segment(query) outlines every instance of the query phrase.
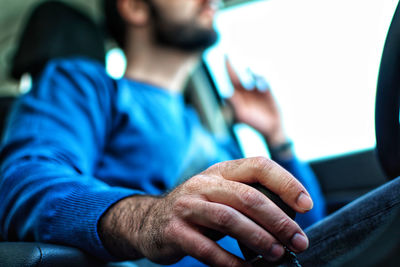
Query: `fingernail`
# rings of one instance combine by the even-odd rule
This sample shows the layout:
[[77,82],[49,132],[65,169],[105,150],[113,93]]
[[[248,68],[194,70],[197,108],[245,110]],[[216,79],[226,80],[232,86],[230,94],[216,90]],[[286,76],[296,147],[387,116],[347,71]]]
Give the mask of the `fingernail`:
[[303,251],[307,249],[309,244],[308,238],[302,234],[298,233],[297,233],[292,237],[291,242],[292,246],[297,250],[299,251]]
[[285,251],[282,245],[276,243],[272,245],[267,256],[268,259],[272,261],[275,261],[282,257]]
[[302,208],[306,211],[311,210],[313,207],[313,202],[311,198],[309,196],[302,192],[299,196],[297,200],[297,205]]

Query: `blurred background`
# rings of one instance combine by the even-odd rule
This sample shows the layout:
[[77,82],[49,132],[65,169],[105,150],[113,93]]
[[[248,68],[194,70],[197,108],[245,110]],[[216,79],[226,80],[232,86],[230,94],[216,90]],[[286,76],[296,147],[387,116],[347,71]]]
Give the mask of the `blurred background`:
[[244,81],[249,80],[248,68],[267,79],[281,108],[287,133],[293,140],[299,157],[307,161],[331,157],[373,148],[375,144],[374,113],[376,86],[381,57],[387,32],[398,1],[394,0],[272,0],[254,2],[228,9],[219,13],[216,23],[221,35],[220,42],[204,56],[222,95],[231,95],[232,89],[224,72],[223,55],[228,55],[239,70]]
[[[380,59],[389,25],[398,0],[267,0],[261,1],[227,0],[223,9],[217,15],[216,26],[220,34],[220,40],[217,45],[205,53],[204,59],[218,90],[222,97],[228,96],[233,92],[223,66],[223,57],[227,54],[239,72],[244,83],[249,80],[249,69],[265,78],[269,83],[281,107],[287,132],[294,142],[300,159],[308,161],[374,148],[375,144],[374,121],[374,107],[376,84]],[[0,12],[0,96],[17,95],[24,92],[29,85],[29,79],[15,80],[10,78],[10,67],[21,31],[33,7],[44,0],[0,0],[1,5]],[[126,64],[122,52],[114,48],[113,44],[107,44],[107,69],[112,76],[121,77]],[[71,5],[80,9],[98,23],[102,20],[100,0],[63,0]],[[255,138],[246,138],[255,144],[245,145],[247,155],[263,155],[267,153]],[[247,135],[256,135],[251,129],[239,125],[237,129]]]
[[[11,62],[16,49],[18,40],[33,8],[46,0],[0,0],[0,96],[20,94],[18,88],[19,81],[13,81],[9,76]],[[97,0],[58,0],[67,3],[79,9],[91,17],[95,21],[100,23],[102,19],[102,14],[101,1]],[[253,0],[225,0],[224,3],[227,6],[237,5],[243,2],[250,2]]]
[[[285,128],[289,137],[293,140],[295,150],[300,159],[309,162],[319,178],[332,210],[385,182],[374,152],[375,144],[374,116],[376,87],[381,56],[387,34],[398,0],[226,0],[223,7],[217,14],[215,25],[220,35],[218,43],[204,53],[202,68],[194,74],[189,84],[192,101],[209,129],[218,134],[231,134],[231,129],[237,137],[245,156],[269,155],[263,139],[252,129],[246,125],[236,124],[225,126],[223,115],[224,98],[233,94],[224,65],[224,59],[227,55],[240,75],[242,82],[250,87],[252,71],[266,79],[281,109]],[[26,76],[19,80],[12,79],[10,75],[11,64],[24,26],[33,8],[44,0],[0,0],[0,114],[7,103],[29,90],[31,80]],[[122,76],[126,65],[123,53],[109,39],[106,43],[106,69],[110,75],[117,78]],[[102,21],[101,0],[62,0],[83,12],[100,25]],[[212,89],[218,93],[217,100],[212,95]]]
[[[14,54],[17,48],[17,44],[25,24],[28,19],[30,14],[35,6],[44,1],[42,0],[0,0],[0,96],[9,95],[16,95],[20,93],[18,86],[19,82],[10,78],[10,73],[11,63]],[[100,22],[101,16],[101,12],[100,1],[96,0],[66,0],[62,1],[77,7],[82,10],[95,20]]]

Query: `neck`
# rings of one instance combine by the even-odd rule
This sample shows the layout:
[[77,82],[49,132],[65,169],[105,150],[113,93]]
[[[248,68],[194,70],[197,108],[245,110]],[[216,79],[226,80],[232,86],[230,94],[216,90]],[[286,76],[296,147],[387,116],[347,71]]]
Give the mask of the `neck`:
[[127,78],[149,83],[173,92],[181,92],[185,85],[188,77],[198,62],[199,53],[188,52],[177,49],[161,46],[150,40],[146,33],[140,32],[133,33],[134,39],[128,36],[127,45],[125,51],[127,59],[127,68],[124,76]]

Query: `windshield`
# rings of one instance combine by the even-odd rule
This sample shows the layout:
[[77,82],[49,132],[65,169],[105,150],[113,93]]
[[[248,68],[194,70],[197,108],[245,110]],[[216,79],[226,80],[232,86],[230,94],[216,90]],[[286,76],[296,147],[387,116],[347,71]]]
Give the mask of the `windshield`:
[[[387,32],[398,0],[269,0],[254,2],[223,10],[217,15],[216,26],[220,34],[220,41],[205,54],[205,61],[210,69],[219,91],[224,96],[228,96],[233,92],[224,67],[224,56],[227,55],[241,75],[242,81],[248,80],[248,68],[267,79],[281,108],[287,134],[294,142],[298,156],[304,160],[314,160],[372,148],[375,146],[374,118],[375,94],[380,61]],[[246,127],[239,126],[239,136],[243,136],[241,143],[251,155],[265,153],[263,148]]]

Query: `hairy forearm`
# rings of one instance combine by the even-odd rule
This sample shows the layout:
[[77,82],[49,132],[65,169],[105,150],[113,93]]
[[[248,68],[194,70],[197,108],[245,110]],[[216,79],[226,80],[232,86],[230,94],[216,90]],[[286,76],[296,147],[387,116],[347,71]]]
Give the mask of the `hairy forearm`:
[[260,183],[278,195],[297,212],[304,212],[312,209],[312,201],[303,186],[286,171],[273,161],[259,157],[219,163],[188,180],[163,197],[139,196],[129,197],[118,202],[104,214],[99,223],[99,233],[105,247],[120,260],[135,259],[145,257],[154,262],[164,264],[172,264],[189,255],[211,266],[243,266],[247,264],[242,259],[231,254],[216,244],[214,238],[207,233],[218,233],[234,237],[248,247],[273,262],[284,254],[283,244],[295,252],[304,251],[308,245],[307,237],[297,224],[260,192],[246,184]]
[[[145,257],[141,252],[140,232],[149,230],[150,229],[145,229],[151,219],[152,210],[159,199],[155,197],[147,196],[134,196],[132,197],[126,198],[113,205],[101,218],[99,222],[98,229],[99,235],[106,249],[114,256],[122,260],[131,260]],[[152,236],[157,237],[157,232]]]

